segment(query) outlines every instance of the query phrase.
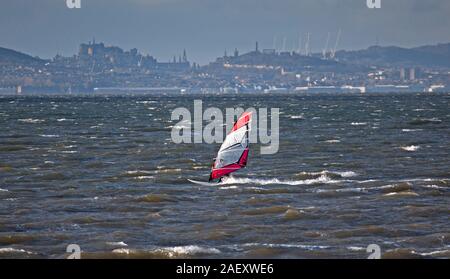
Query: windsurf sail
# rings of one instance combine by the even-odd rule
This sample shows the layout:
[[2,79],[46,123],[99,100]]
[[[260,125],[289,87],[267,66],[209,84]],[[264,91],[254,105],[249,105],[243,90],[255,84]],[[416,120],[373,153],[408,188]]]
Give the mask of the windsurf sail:
[[232,128],[232,129],[226,137],[218,152],[217,156],[213,164],[209,180],[219,179],[224,176],[236,171],[246,166],[249,152],[249,139],[250,125],[252,116],[252,112],[244,112],[235,123]]

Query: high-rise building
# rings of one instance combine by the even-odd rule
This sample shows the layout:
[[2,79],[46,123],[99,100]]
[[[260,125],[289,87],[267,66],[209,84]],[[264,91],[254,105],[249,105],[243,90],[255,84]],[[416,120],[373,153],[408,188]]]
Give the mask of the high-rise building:
[[410,70],[409,77],[410,80],[415,80],[416,79],[415,76],[415,68],[411,68]]
[[405,70],[406,69],[402,68],[400,70],[400,80],[403,81],[405,80]]

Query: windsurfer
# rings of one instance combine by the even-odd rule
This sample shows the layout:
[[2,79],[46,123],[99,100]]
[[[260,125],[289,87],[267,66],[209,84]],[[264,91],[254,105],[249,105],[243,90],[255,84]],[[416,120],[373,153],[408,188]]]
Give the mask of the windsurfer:
[[251,116],[251,112],[247,112],[242,115],[234,125],[232,129],[225,139],[218,152],[218,156],[213,160],[211,173],[209,179],[210,182],[217,179],[220,183],[228,178],[231,173],[245,167],[247,163],[247,159],[249,152],[249,135]]

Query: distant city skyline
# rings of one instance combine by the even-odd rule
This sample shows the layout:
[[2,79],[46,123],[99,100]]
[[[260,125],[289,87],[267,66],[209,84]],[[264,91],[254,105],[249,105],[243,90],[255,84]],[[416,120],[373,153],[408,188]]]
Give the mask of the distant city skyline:
[[366,0],[271,0],[131,0],[127,1],[111,0],[81,0],[82,9],[68,9],[64,0],[42,0],[38,1],[16,0],[0,0],[0,47],[10,48],[43,58],[51,58],[58,54],[69,56],[77,53],[79,44],[90,41],[94,38],[108,45],[116,45],[126,49],[137,48],[142,54],[149,54],[161,61],[168,61],[183,54],[185,48],[190,61],[205,64],[222,55],[225,50],[231,55],[236,47],[241,52],[253,50],[257,40],[261,49],[272,48],[275,44],[277,49],[293,50],[299,48],[300,35],[303,48],[310,33],[310,49],[314,52],[321,52],[329,36],[328,49],[335,46],[337,33],[341,29],[341,35],[337,49],[361,49],[373,45],[395,45],[405,47],[450,42],[450,0],[432,0],[428,1],[412,0],[383,0],[381,9],[367,9]]

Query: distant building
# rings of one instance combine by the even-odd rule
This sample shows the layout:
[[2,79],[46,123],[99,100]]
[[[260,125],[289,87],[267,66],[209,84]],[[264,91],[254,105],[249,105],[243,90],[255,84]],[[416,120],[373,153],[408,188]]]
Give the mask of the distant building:
[[276,50],[274,49],[263,49],[263,54],[272,55],[276,53]]
[[[416,80],[417,76],[416,68],[413,67],[408,69],[402,68],[400,70],[400,76],[399,74],[400,81],[404,81],[408,80],[412,81]],[[408,73],[408,77],[407,75]]]
[[406,69],[402,68],[400,70],[400,80],[403,81],[405,80],[405,70]]
[[183,61],[184,63],[188,62],[186,50],[184,48],[183,53]]
[[410,71],[409,78],[410,80],[414,80],[416,79],[415,68],[411,68]]

